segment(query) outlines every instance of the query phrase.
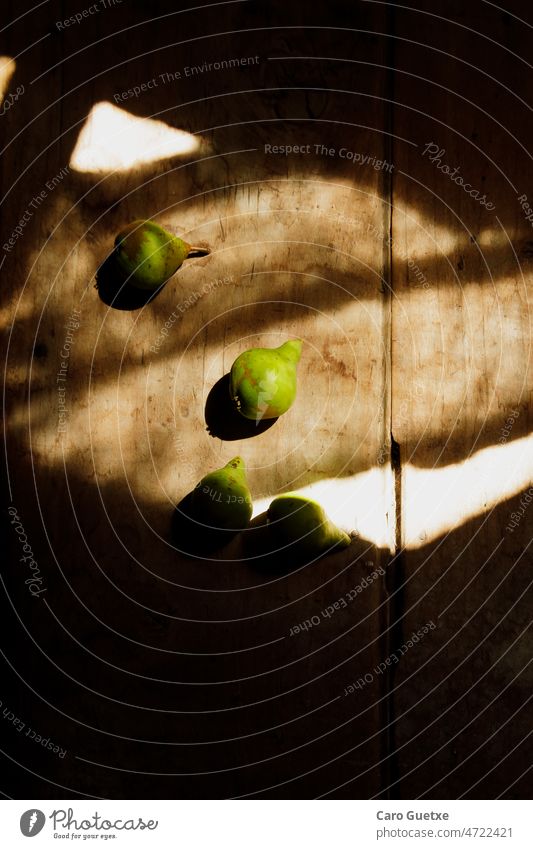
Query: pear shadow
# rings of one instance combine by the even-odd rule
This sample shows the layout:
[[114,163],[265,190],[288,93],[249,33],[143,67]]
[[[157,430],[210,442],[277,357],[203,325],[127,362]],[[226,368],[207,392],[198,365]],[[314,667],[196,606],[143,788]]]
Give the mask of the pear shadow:
[[96,289],[101,300],[107,305],[115,309],[125,311],[131,311],[142,308],[156,298],[163,288],[165,283],[154,291],[140,289],[130,284],[127,279],[116,266],[112,252],[100,266],[96,273]]
[[273,537],[268,523],[266,511],[251,520],[249,527],[242,533],[242,545],[243,557],[251,568],[261,574],[281,577],[288,574],[303,565],[301,561],[291,555],[286,549],[280,550]]
[[206,525],[194,516],[193,503],[193,491],[190,491],[176,506],[172,515],[171,524],[171,538],[174,548],[181,554],[192,556],[207,556],[216,552],[228,545],[239,532],[238,530],[219,529]]
[[263,419],[258,422],[244,418],[235,407],[230,396],[230,374],[227,373],[217,381],[208,394],[205,407],[205,419],[209,434],[213,437],[228,441],[235,441],[250,438],[263,433],[275,424],[278,418],[270,419]]

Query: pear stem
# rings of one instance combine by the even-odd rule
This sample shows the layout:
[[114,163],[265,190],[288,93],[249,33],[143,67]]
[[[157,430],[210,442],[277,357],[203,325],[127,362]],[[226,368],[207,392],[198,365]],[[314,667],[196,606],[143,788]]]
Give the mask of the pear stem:
[[195,246],[191,246],[188,251],[187,258],[199,257],[206,256],[210,254],[210,249]]

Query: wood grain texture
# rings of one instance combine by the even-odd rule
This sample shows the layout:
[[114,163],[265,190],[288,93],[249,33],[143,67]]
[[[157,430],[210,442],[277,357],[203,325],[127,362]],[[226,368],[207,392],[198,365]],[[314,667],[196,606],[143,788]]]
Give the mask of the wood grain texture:
[[[530,28],[526,4],[514,0],[505,11],[480,0],[466,8],[454,0],[404,5],[336,0],[306,8],[297,3],[223,3],[202,12],[168,8],[164,1],[120,3],[70,26],[57,26],[80,9],[70,2],[44,4],[8,28],[0,51],[18,62],[8,89],[24,84],[24,94],[0,120],[5,146],[0,162],[2,243],[17,235],[3,262],[2,318],[6,359],[5,445],[7,506],[15,506],[47,591],[32,599],[12,513],[3,512],[6,547],[2,703],[24,722],[67,752],[61,759],[4,722],[0,724],[7,793],[18,798],[248,798],[529,797],[531,667],[528,646],[531,520],[524,497],[531,487],[531,228],[518,197],[530,198]],[[204,474],[239,454],[245,458],[252,495],[262,510],[277,492],[315,486],[330,512],[359,532],[348,550],[290,571],[265,561],[253,530],[208,557],[190,556],[171,532],[175,506]],[[212,252],[187,263],[150,303],[120,310],[95,283],[95,275],[123,224],[147,216]],[[219,409],[221,381],[240,351],[298,336],[304,341],[296,404],[271,427],[245,437]],[[114,173],[81,173],[72,166],[73,152],[96,104],[113,104],[138,121],[131,140],[152,120],[190,134],[198,149]],[[428,622],[436,625],[395,661],[407,640]],[[344,607],[340,602],[376,570],[379,576]],[[65,388],[66,431],[59,432],[59,387]],[[30,9],[10,3],[7,21]],[[477,199],[450,178],[462,175]],[[245,66],[213,66],[245,57]],[[300,145],[289,156],[273,147]]]
[[[395,677],[396,744],[402,777],[390,791],[404,797],[451,798],[522,798],[529,795],[531,754],[529,703],[532,683],[528,652],[531,599],[531,516],[526,513],[516,529],[506,527],[530,486],[531,460],[531,270],[528,249],[532,232],[516,198],[523,193],[531,196],[529,138],[531,131],[529,48],[531,31],[512,17],[520,12],[520,4],[508,4],[506,13],[486,4],[415,4],[413,10],[398,10],[396,24],[395,129],[417,143],[418,148],[396,146],[394,188],[393,433],[401,454],[402,528],[404,550],[397,588],[401,596],[399,644],[432,618],[438,628],[403,656]],[[452,180],[456,168],[470,191]],[[491,210],[478,201],[485,196]]]

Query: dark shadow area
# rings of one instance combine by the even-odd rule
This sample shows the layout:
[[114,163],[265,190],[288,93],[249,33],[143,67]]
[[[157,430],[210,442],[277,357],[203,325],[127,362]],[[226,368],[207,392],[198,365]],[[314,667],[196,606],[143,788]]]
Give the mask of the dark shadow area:
[[259,422],[248,420],[239,413],[232,401],[230,395],[230,375],[228,372],[213,386],[208,395],[205,407],[205,418],[209,435],[227,441],[232,441],[250,438],[265,432],[274,425],[277,419],[263,419]]
[[193,493],[191,490],[179,503],[172,514],[171,527],[171,538],[176,549],[181,555],[207,556],[222,549],[230,543],[239,531],[233,530],[218,529],[205,524],[195,514],[193,503]]
[[[141,196],[146,183],[162,184],[174,171],[179,172],[184,165],[191,167],[198,160],[209,153],[208,145],[204,142],[203,149],[190,154],[182,154],[170,155],[166,158],[144,164],[139,163],[129,170],[110,172],[105,174],[85,172],[71,171],[72,184],[72,192],[86,212],[94,211],[103,208],[120,210],[121,199],[138,191]],[[170,116],[165,113],[153,120],[167,122]],[[127,114],[135,114],[128,103],[123,108]],[[83,122],[75,128],[80,132]],[[150,116],[142,115],[140,117],[150,120]],[[142,216],[144,212],[140,207],[139,211]]]
[[100,298],[105,304],[118,310],[131,311],[142,308],[155,299],[167,283],[164,283],[154,291],[140,289],[130,284],[125,276],[117,268],[113,253],[111,253],[98,268],[96,275],[96,288]]
[[267,513],[265,512],[253,519],[242,536],[243,555],[251,569],[261,573],[272,575],[285,575],[302,565],[296,559],[292,559],[286,550],[280,551],[272,535],[267,518]]
[[533,488],[529,488],[495,506],[491,511],[471,519],[419,549],[402,552],[405,570],[395,591],[403,596],[401,622],[391,620],[396,629],[401,624],[401,641],[405,643],[427,622],[436,623],[433,631],[404,653],[399,663],[392,667],[395,714],[394,737],[399,774],[388,798],[416,799],[495,798],[529,798],[531,787],[528,771],[532,761],[531,708],[530,622],[533,597],[531,532],[533,525]]

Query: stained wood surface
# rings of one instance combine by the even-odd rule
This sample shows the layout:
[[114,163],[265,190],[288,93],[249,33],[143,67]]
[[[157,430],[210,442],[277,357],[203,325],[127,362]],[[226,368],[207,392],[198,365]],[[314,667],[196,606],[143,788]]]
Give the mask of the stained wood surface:
[[[21,785],[56,793],[60,784],[74,793],[109,796],[182,796],[321,795],[345,781],[347,795],[380,792],[384,683],[378,679],[358,699],[343,696],[345,687],[379,662],[385,598],[383,571],[387,558],[363,538],[342,554],[287,574],[268,571],[236,544],[211,562],[182,556],[171,546],[170,525],[174,506],[206,472],[242,454],[254,497],[267,499],[278,492],[371,469],[387,434],[388,299],[381,284],[385,251],[360,251],[353,230],[383,230],[389,217],[381,202],[385,172],[315,154],[314,143],[384,159],[384,73],[365,66],[347,78],[343,66],[304,60],[289,69],[283,61],[288,43],[299,56],[350,54],[355,40],[369,63],[384,47],[367,35],[301,29],[302,14],[279,7],[266,31],[252,8],[241,13],[245,37],[235,30],[235,6],[222,7],[216,16],[175,15],[114,37],[113,27],[125,18],[112,9],[91,25],[94,39],[107,38],[87,50],[88,29],[72,27],[60,41],[66,57],[81,49],[94,66],[72,56],[54,90],[61,104],[41,120],[55,157],[33,163],[28,185],[34,187],[68,163],[80,129],[94,103],[176,69],[244,55],[261,57],[258,66],[194,77],[178,86],[166,84],[120,106],[141,118],[158,118],[200,137],[197,153],[98,182],[98,176],[70,174],[40,214],[40,235],[28,232],[18,246],[15,294],[26,284],[19,309],[28,319],[14,328],[8,357],[19,365],[23,398],[11,371],[9,457],[20,450],[16,476],[9,464],[13,500],[34,543],[49,587],[42,603],[31,608],[14,572],[8,589],[30,632],[18,661],[37,695],[24,711],[38,714],[40,727],[55,729],[69,755],[59,765],[39,764],[36,777],[20,774]],[[205,424],[207,396],[242,350],[257,345],[274,346],[295,335],[304,340],[297,405],[273,427],[248,439],[217,439],[217,422]],[[150,216],[194,243],[209,244],[211,256],[188,264],[153,302],[136,311],[117,310],[100,300],[93,276],[124,222]],[[66,385],[68,432],[58,435],[56,374],[69,316],[79,309]],[[356,602],[329,618],[320,614],[377,569],[381,572]],[[382,11],[360,8],[350,23],[367,30],[385,18]],[[309,145],[310,154],[266,154],[265,145]],[[5,159],[18,172],[29,153],[12,144]],[[32,88],[16,119],[30,118],[37,107]],[[186,304],[167,338],[160,335],[170,315]],[[290,637],[290,629],[313,618],[321,622]],[[37,756],[31,750],[19,758],[21,771]],[[388,492],[371,509],[385,516]]]
[[[67,167],[93,105],[109,101],[139,119],[162,121],[197,138],[197,151],[112,175],[67,173],[34,213],[3,263],[6,357],[6,506],[15,505],[45,581],[46,594],[31,599],[10,514],[4,529],[11,556],[5,576],[4,706],[68,753],[61,759],[3,723],[4,793],[20,798],[374,797],[528,795],[527,699],[530,690],[527,637],[531,520],[526,515],[513,534],[504,529],[523,491],[504,501],[494,496],[489,454],[476,459],[479,450],[518,448],[517,481],[528,467],[531,400],[529,294],[530,230],[516,197],[533,191],[527,183],[529,113],[516,97],[527,99],[529,72],[508,50],[526,56],[529,36],[514,18],[476,3],[468,14],[445,1],[439,13],[459,23],[434,22],[432,4],[414,12],[377,3],[280,4],[227,3],[210,12],[176,12],[162,3],[118,5],[59,32],[56,24],[79,9],[52,1],[11,26],[2,52],[14,56],[50,33],[18,59],[10,90],[23,82],[26,93],[2,119],[6,146],[2,156],[2,245],[37,194]],[[174,507],[204,474],[238,454],[245,458],[252,495],[262,504],[280,491],[317,485],[329,508],[359,533],[348,550],[293,571],[271,570],[238,539],[206,560],[177,551],[170,531]],[[209,417],[211,394],[240,351],[298,336],[304,341],[296,405],[272,427],[246,438],[227,428],[224,415]],[[136,310],[116,309],[94,287],[94,275],[124,223],[148,216],[194,243],[210,245],[210,256],[187,263],[153,301]],[[429,141],[445,149],[444,159],[495,202],[493,213],[480,206],[421,153]],[[58,372],[65,340],[71,344],[65,388],[68,428],[58,433]],[[257,55],[258,63],[185,77],[184,68]],[[428,621],[437,626],[385,672],[374,672]],[[332,616],[322,614],[377,570],[379,577]],[[474,31],[481,11],[490,36],[505,45],[490,50]],[[464,463],[465,477],[443,485],[438,474]],[[155,79],[159,84],[116,104],[116,95]],[[487,469],[485,502],[468,468]],[[268,153],[268,146],[309,145],[309,153]],[[504,444],[499,442],[508,414],[520,411]],[[345,696],[347,686],[366,677],[364,685]],[[320,620],[291,637],[295,625]],[[182,75],[163,84],[160,74]],[[446,485],[458,494],[443,500]]]
[[[397,757],[402,765],[401,778],[391,791],[405,796],[494,798],[500,795],[527,799],[531,792],[530,641],[532,516],[526,511],[517,527],[508,527],[531,485],[531,302],[531,224],[524,217],[517,197],[532,194],[528,138],[532,128],[529,100],[531,69],[527,64],[532,28],[518,24],[522,4],[506,4],[506,11],[483,5],[483,27],[479,27],[480,6],[449,2],[438,9],[427,2],[397,16],[395,60],[395,128],[400,136],[407,129],[419,148],[396,146],[393,230],[398,239],[392,278],[396,306],[393,317],[393,436],[400,446],[402,466],[402,606],[401,637],[406,638],[432,618],[438,627],[419,648],[407,652],[395,679]],[[456,166],[467,184],[494,208],[487,208],[450,178]],[[430,141],[444,151],[433,163],[424,151]],[[425,287],[414,277],[410,257],[426,277]],[[419,515],[420,495],[427,505],[426,515]],[[441,521],[447,513],[453,517],[447,528]]]

